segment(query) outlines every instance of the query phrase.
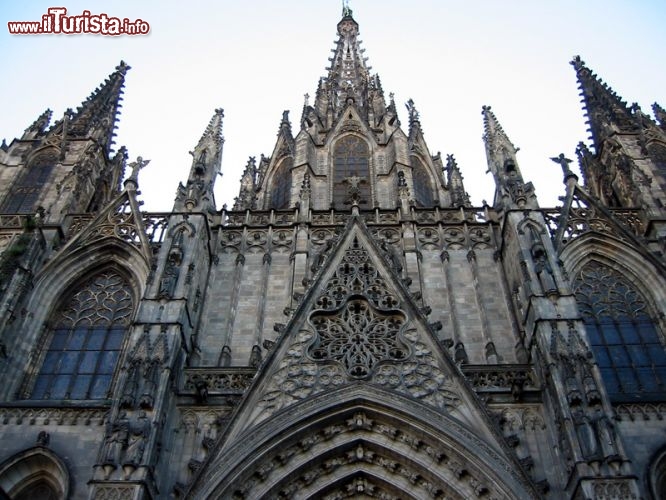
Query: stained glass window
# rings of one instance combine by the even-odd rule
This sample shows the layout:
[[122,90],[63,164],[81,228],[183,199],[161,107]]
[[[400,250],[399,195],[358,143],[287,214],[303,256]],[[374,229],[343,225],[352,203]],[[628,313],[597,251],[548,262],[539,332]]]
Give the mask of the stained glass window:
[[414,198],[418,206],[425,207],[433,207],[433,198],[430,180],[423,164],[418,159],[415,163],[415,167],[412,173],[414,190]]
[[583,268],[574,284],[576,298],[583,317],[594,354],[610,397],[615,402],[628,401],[662,400],[666,398],[666,354],[650,309],[645,299],[635,286],[618,272],[593,260]]
[[56,158],[52,156],[45,155],[38,158],[29,165],[18,177],[7,194],[2,205],[1,213],[11,214],[20,213],[34,213],[37,208],[36,204],[43,189],[50,177]]
[[126,280],[115,271],[107,271],[96,275],[80,286],[76,290],[55,314],[50,331],[50,342],[32,392],[32,399],[102,399],[107,397],[124,338],[133,310],[133,300],[130,288]]
[[349,183],[345,180],[353,177],[357,177],[363,180],[359,185],[360,190],[361,202],[361,206],[366,208],[371,207],[369,166],[369,149],[367,144],[364,140],[352,135],[348,135],[339,140],[335,145],[334,149],[333,170],[333,203],[336,209],[342,209],[348,206],[349,198]]
[[287,159],[282,162],[278,168],[273,181],[273,189],[271,195],[272,208],[279,209],[288,207],[290,202],[290,193],[292,180],[290,167],[291,165],[291,160]]

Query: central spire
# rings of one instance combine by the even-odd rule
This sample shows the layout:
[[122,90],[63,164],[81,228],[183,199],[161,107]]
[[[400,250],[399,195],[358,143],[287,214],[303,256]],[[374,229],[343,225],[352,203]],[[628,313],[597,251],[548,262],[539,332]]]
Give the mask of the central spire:
[[[359,39],[359,26],[352,16],[352,12],[347,3],[343,3],[342,18],[337,25],[338,39],[333,50],[333,55],[329,59],[328,75],[320,80],[313,109],[305,105],[306,116],[310,109],[315,110],[317,116],[326,129],[332,126],[347,106],[354,105],[362,117],[375,125],[376,118],[384,114],[385,104],[379,78],[375,75],[371,75],[369,66]],[[311,117],[306,117],[311,121]]]

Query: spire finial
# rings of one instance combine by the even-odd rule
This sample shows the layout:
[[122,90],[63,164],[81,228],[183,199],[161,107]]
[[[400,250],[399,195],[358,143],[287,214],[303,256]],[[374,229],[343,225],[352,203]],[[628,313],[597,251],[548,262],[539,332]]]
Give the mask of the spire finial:
[[349,5],[349,0],[342,0],[342,16],[345,17],[352,17],[352,11]]

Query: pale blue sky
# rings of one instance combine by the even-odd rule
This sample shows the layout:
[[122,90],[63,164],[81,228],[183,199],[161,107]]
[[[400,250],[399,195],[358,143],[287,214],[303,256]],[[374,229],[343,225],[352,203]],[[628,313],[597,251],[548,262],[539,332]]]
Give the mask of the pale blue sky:
[[[305,92],[314,95],[318,79],[325,74],[341,10],[340,2],[295,0],[273,1],[117,1],[105,3],[76,0],[58,3],[77,15],[83,10],[150,22],[149,36],[109,37],[94,35],[9,36],[6,21],[37,20],[54,4],[45,1],[17,2],[0,1],[0,47],[4,69],[0,85],[4,111],[0,116],[0,137],[12,141],[48,106],[60,117],[66,108],[78,106],[123,58],[130,66],[116,144],[127,146],[132,159],[140,155],[153,161],[139,176],[146,209],[170,210],[178,180],[185,180],[192,160],[188,153],[197,142],[216,107],[225,108],[225,147],[222,170],[216,191],[218,205],[232,204],[247,157],[271,154],[283,109],[290,109],[293,128],[297,131]],[[512,141],[522,149],[517,157],[525,178],[534,182],[542,206],[554,206],[562,193],[561,170],[548,158],[563,152],[573,160],[576,142],[588,139],[574,72],[568,63],[576,53],[629,103],[637,101],[647,113],[655,100],[666,106],[666,74],[662,56],[666,43],[666,1],[614,0],[560,1],[496,0],[447,1],[440,0],[392,1],[352,0],[351,4],[373,72],[380,74],[385,92],[394,92],[405,129],[407,121],[403,103],[412,98],[416,103],[431,153],[455,154],[474,204],[492,200],[493,188],[486,166],[482,137],[481,105],[490,104]]]

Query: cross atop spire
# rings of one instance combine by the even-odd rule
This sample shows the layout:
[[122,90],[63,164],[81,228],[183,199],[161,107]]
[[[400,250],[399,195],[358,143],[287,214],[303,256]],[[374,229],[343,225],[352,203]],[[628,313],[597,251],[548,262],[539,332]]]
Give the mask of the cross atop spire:
[[352,11],[349,5],[349,0],[342,0],[342,14],[343,18],[346,17],[352,17]]

